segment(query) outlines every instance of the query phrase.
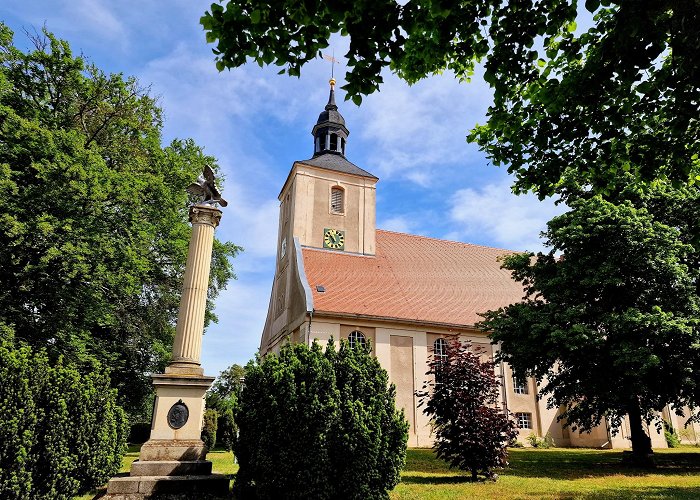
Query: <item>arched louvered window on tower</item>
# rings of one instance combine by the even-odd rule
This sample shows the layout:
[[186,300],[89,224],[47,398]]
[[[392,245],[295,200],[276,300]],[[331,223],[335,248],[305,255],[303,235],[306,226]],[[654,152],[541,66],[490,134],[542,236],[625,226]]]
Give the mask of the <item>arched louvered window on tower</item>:
[[338,149],[338,138],[337,134],[331,132],[330,137],[330,145],[329,150],[333,151],[337,151]]
[[344,189],[338,186],[334,186],[331,191],[331,196],[330,207],[331,213],[340,214],[344,214]]

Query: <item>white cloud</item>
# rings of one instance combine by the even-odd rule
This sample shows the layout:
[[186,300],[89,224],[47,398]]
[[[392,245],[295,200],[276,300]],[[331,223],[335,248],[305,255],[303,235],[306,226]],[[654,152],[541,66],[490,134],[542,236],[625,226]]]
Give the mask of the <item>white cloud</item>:
[[485,121],[485,112],[491,100],[490,89],[477,77],[470,83],[459,83],[451,73],[430,77],[412,86],[408,85],[392,75],[386,75],[381,91],[365,98],[360,112],[356,112],[354,129],[360,130],[363,141],[370,147],[367,156],[371,165],[378,168],[378,174],[383,178],[404,178],[424,187],[429,185],[436,172],[447,165],[466,164],[473,158],[477,148],[466,144],[466,136],[475,123]]
[[510,190],[510,178],[499,183],[489,184],[477,189],[460,189],[451,198],[450,219],[459,225],[448,237],[455,239],[464,239],[468,241],[482,241],[486,238],[507,249],[537,251],[543,249],[543,242],[539,237],[539,233],[546,229],[546,223],[556,215],[563,213],[566,207],[562,205],[555,206],[553,200],[549,199],[541,202],[532,194],[516,196]]
[[113,12],[114,6],[111,2],[105,2],[98,0],[82,0],[60,1],[52,2],[50,10],[39,3],[10,0],[6,7],[39,29],[45,22],[49,30],[55,32],[60,38],[65,37],[67,33],[88,33],[117,42],[121,45],[127,43],[125,35],[126,31],[125,26],[118,16]]
[[398,232],[406,233],[410,233],[412,228],[414,225],[407,217],[401,216],[397,216],[387,219],[383,220],[380,224],[380,229]]

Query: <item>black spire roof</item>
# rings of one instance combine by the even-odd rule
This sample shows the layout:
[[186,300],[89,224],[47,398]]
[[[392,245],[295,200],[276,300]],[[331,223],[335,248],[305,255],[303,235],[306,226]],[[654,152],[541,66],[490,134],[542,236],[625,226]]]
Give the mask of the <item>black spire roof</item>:
[[340,172],[377,179],[375,176],[348,161],[345,156],[347,140],[349,133],[343,117],[338,110],[335,100],[335,81],[332,77],[330,81],[330,90],[328,102],[319,117],[311,132],[314,137],[314,153],[312,158],[298,162],[309,165]]
[[335,81],[333,78],[330,82],[331,86],[330,90],[329,99],[323,111],[319,115],[315,129],[320,126],[334,124],[342,127],[345,129],[346,135],[349,135],[349,131],[345,128],[345,121],[339,111],[335,101],[335,93],[334,89]]

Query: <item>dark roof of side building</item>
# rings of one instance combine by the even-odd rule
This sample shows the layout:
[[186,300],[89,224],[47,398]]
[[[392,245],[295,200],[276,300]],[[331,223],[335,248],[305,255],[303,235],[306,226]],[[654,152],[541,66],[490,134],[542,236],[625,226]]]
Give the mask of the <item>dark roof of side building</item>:
[[375,179],[379,179],[377,177],[350,162],[341,155],[339,154],[327,153],[305,160],[300,160],[296,163],[300,163],[325,169],[353,175]]

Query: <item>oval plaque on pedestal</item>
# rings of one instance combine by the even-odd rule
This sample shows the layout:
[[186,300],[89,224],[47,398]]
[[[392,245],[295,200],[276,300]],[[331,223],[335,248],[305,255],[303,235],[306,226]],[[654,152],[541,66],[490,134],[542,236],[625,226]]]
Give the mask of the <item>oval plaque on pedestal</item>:
[[183,427],[187,422],[189,417],[189,411],[186,405],[180,400],[172,406],[169,411],[167,416],[167,420],[170,427],[174,429],[179,429]]

